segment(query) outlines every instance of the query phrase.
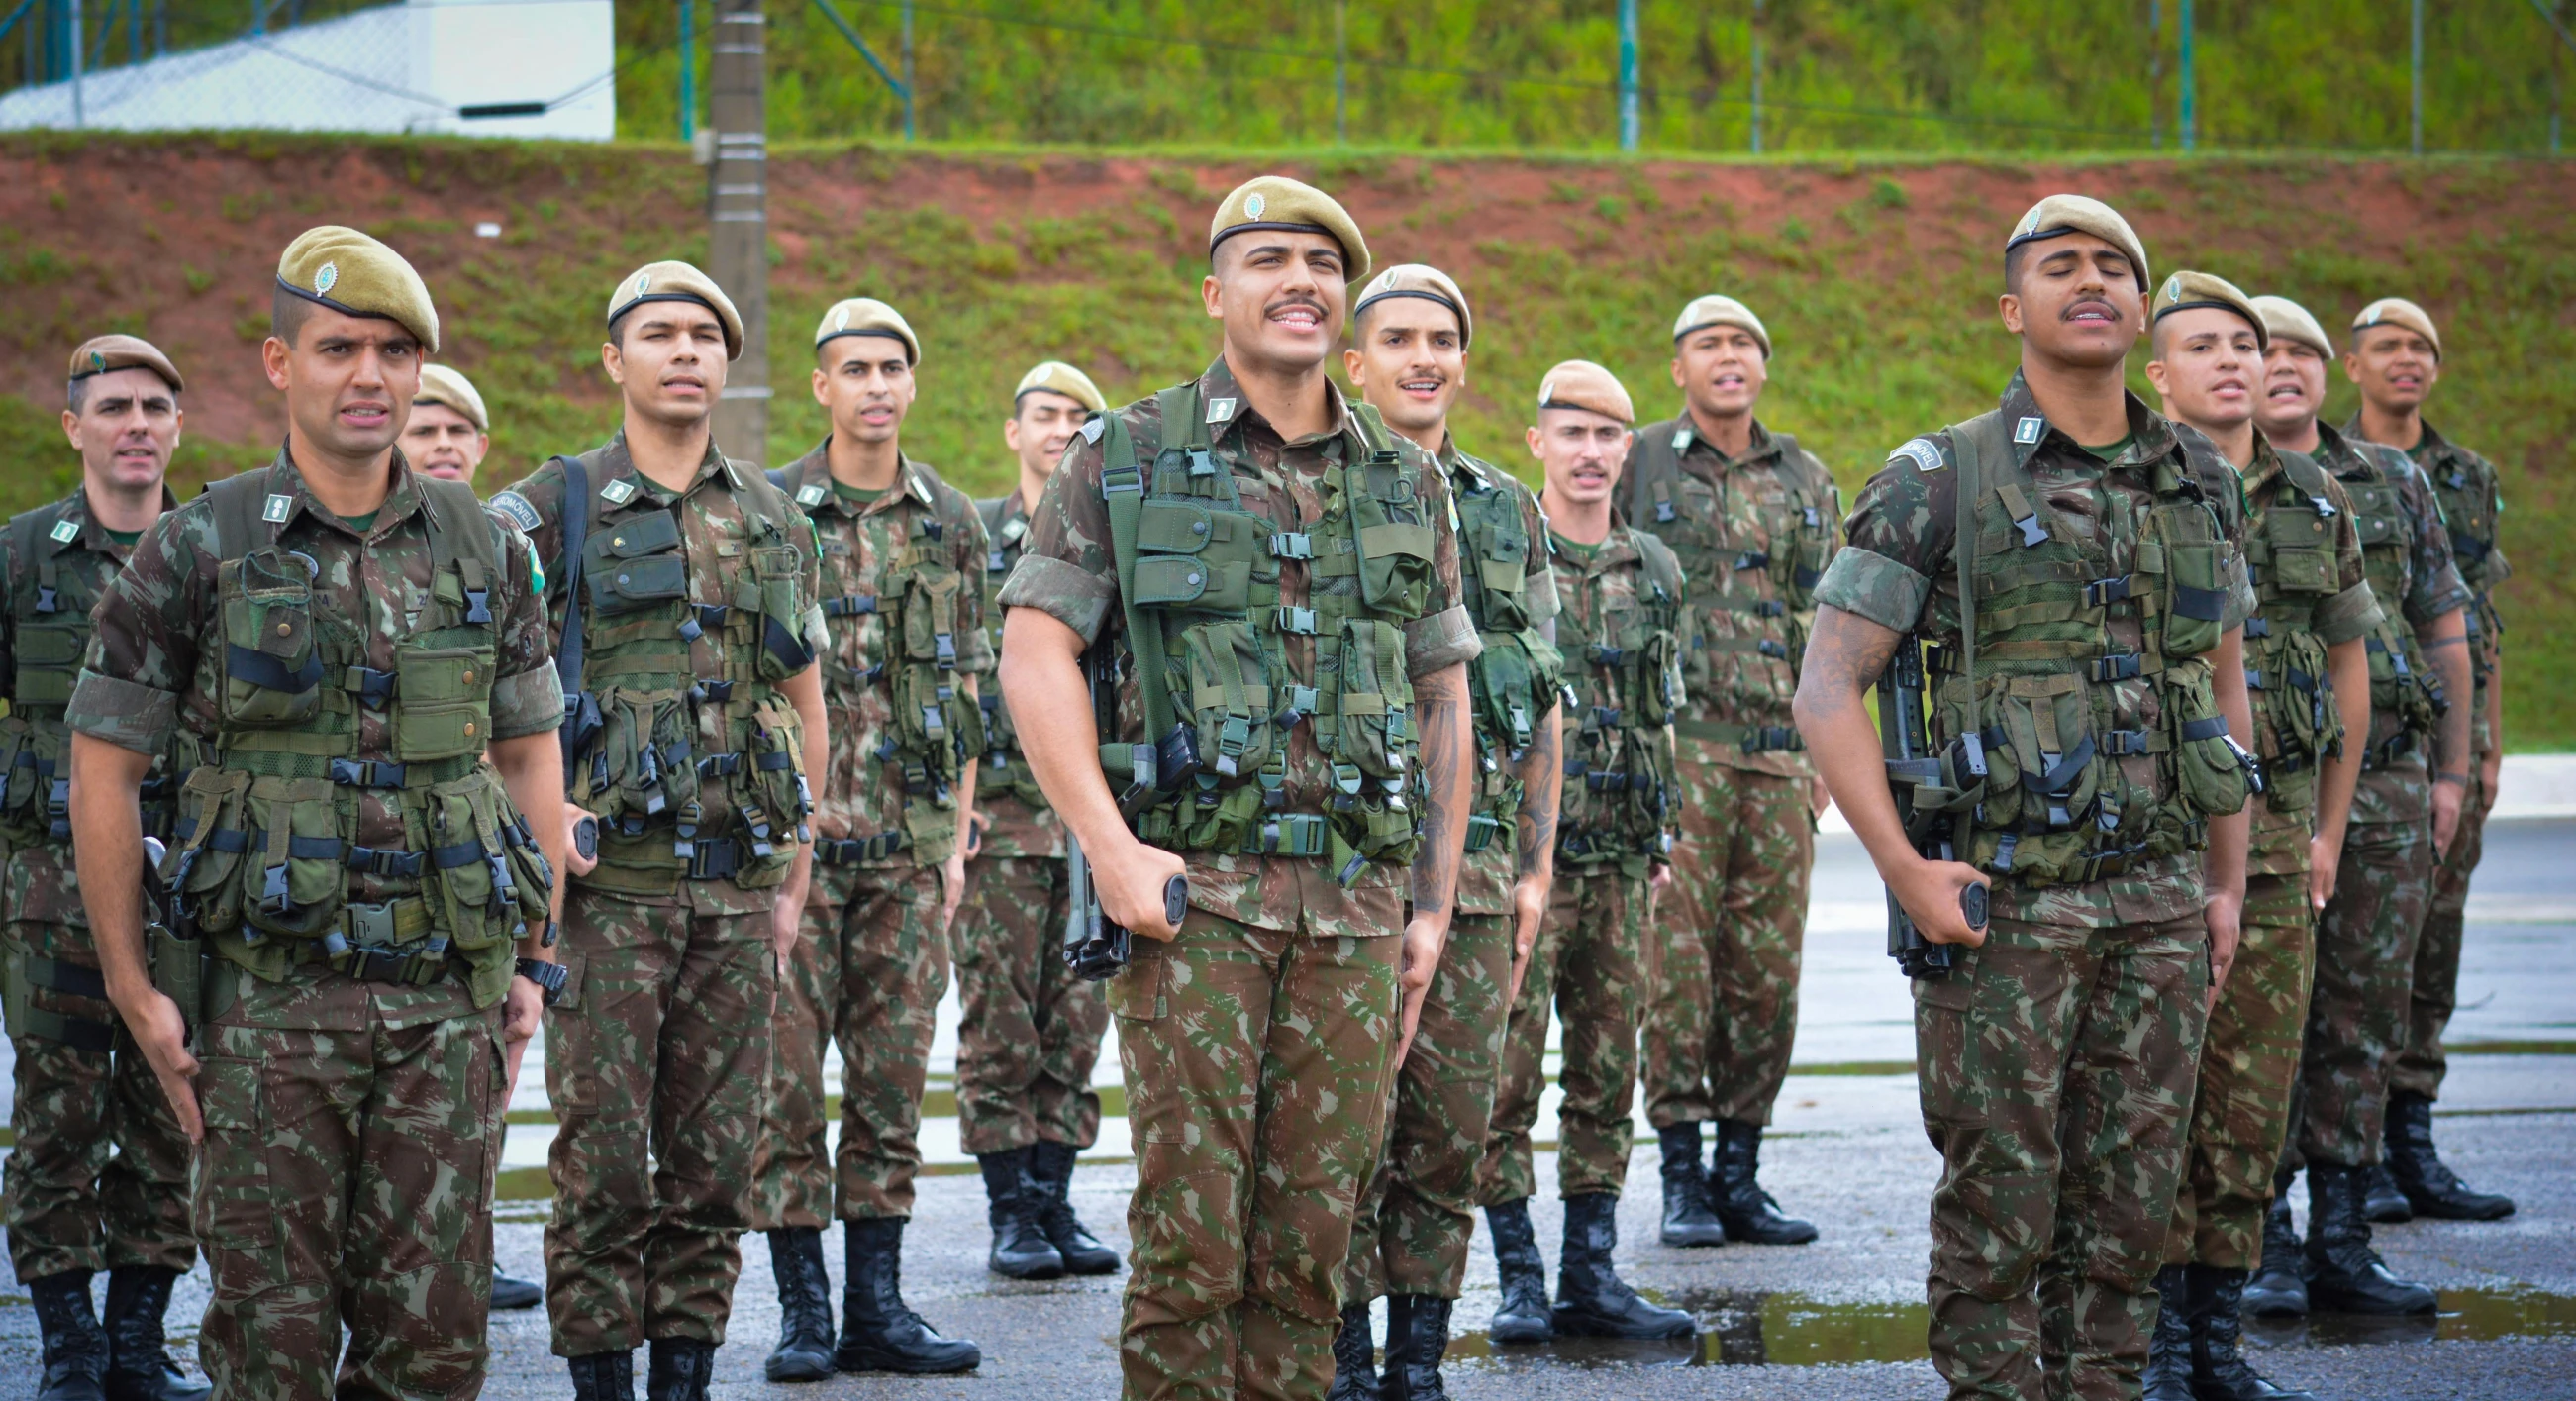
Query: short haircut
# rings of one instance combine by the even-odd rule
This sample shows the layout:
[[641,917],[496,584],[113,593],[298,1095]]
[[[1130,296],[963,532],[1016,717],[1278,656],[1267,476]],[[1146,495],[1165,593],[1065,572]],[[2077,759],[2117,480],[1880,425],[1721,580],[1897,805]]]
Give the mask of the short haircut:
[[2004,292],[2017,295],[2018,281],[2029,250],[2032,246],[2032,242],[2018,242],[2009,247],[2005,252],[2003,268]]
[[66,400],[68,409],[76,415],[83,411],[88,391],[88,376],[67,380]]
[[1464,328],[1456,306],[1443,299],[1408,293],[1393,295],[1382,295],[1369,301],[1351,315],[1349,332],[1355,345],[1365,336],[1368,318],[1379,310],[1381,303],[1400,300],[1421,301],[1450,311],[1453,322],[1451,333],[1463,336]]
[[302,329],[310,319],[317,304],[281,285],[273,287],[270,334],[292,348],[296,346]]

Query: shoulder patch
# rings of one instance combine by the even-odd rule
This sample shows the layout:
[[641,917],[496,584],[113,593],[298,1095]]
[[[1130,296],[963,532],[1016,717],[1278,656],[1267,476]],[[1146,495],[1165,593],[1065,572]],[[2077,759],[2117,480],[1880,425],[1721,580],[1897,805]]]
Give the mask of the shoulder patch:
[[487,505],[488,510],[518,526],[522,531],[534,531],[540,527],[541,519],[534,506],[514,490],[504,490],[491,498]]
[[1086,441],[1096,444],[1100,441],[1106,426],[1107,416],[1104,414],[1088,417],[1079,430],[1080,434]]
[[809,483],[799,489],[794,498],[799,506],[810,508],[822,504],[830,494],[825,487],[818,483]]
[[1947,465],[1938,445],[1929,437],[1917,437],[1907,442],[1890,454],[1888,461],[1893,463],[1901,459],[1912,460],[1918,472],[1929,473],[1941,470]]
[[68,519],[57,521],[50,531],[50,538],[59,543],[70,543],[79,537],[80,529],[77,523]]
[[620,479],[608,483],[599,489],[600,496],[612,505],[624,505],[633,499],[637,494],[638,489],[631,480]]

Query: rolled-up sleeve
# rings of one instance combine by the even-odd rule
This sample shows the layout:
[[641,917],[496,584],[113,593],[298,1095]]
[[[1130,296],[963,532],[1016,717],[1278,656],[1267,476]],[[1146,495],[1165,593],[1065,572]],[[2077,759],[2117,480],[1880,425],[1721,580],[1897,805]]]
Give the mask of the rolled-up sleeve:
[[201,537],[210,539],[211,514],[201,501],[162,515],[137,544],[126,567],[110,580],[93,613],[91,640],[66,717],[73,730],[137,753],[158,757],[169,750],[178,720],[179,702],[196,673],[201,635],[212,631],[212,570],[199,571],[213,553],[199,550]]

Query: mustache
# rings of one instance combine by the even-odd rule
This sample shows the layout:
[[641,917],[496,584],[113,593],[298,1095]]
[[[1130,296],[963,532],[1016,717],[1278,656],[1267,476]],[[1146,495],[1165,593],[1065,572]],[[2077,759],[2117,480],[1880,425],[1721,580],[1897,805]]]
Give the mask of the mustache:
[[1293,294],[1266,305],[1264,309],[1265,317],[1292,307],[1305,307],[1314,311],[1320,319],[1328,319],[1328,312],[1319,299],[1301,294]]

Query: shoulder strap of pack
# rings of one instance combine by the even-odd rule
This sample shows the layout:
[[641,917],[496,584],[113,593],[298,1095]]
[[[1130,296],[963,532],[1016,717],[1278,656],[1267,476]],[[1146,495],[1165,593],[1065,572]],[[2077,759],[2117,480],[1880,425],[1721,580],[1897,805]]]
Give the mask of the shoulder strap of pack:
[[466,622],[498,626],[488,608],[489,591],[501,573],[500,529],[467,483],[417,475],[413,478],[423,493],[423,506],[434,570],[442,570],[452,564],[457,567],[467,598]]
[[[974,506],[982,520],[989,538],[997,542],[1009,496],[974,501]],[[997,543],[992,547],[997,549],[1002,547]]]
[[268,482],[274,467],[267,467],[210,483],[202,494],[208,501],[212,515],[219,563],[238,560],[274,537],[274,530],[262,518]]
[[11,581],[11,610],[21,618],[56,611],[52,596],[57,586],[57,571],[54,563],[55,543],[49,538],[55,524],[62,516],[63,502],[58,501],[26,511],[10,520],[8,527],[13,537],[12,552],[18,564],[18,576]]
[[568,719],[575,710],[583,691],[583,643],[582,566],[592,502],[592,487],[586,465],[577,457],[559,456],[553,459],[565,475],[559,522],[565,595],[564,621],[555,659]]
[[1683,597],[1683,574],[1675,553],[1658,538],[1640,528],[1631,526],[1631,532],[1640,554],[1644,570],[1650,581],[1660,586],[1676,603]]
[[1676,437],[1691,430],[1686,422],[1668,431],[1660,425],[1637,434],[1632,448],[1623,511],[1633,522],[1650,522],[1672,519],[1677,508],[1673,501],[1673,492],[1680,476],[1680,455],[1673,446]]
[[783,493],[787,491],[789,486],[788,468],[782,467],[770,469],[765,473],[772,486]]
[[[1102,491],[1111,527],[1113,557],[1140,698],[1147,725],[1147,744],[1156,743],[1174,727],[1173,710],[1168,692],[1162,630],[1138,602],[1135,584],[1142,511],[1148,483],[1123,415],[1113,412],[1104,416]],[[1176,392],[1188,403],[1196,396],[1185,387],[1160,393],[1167,425]]]

